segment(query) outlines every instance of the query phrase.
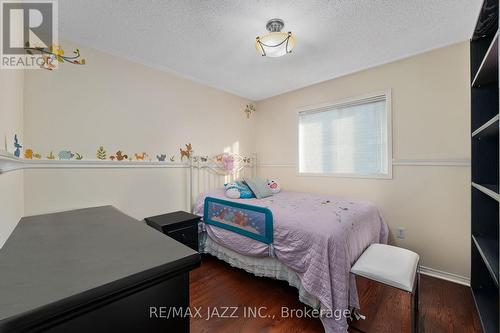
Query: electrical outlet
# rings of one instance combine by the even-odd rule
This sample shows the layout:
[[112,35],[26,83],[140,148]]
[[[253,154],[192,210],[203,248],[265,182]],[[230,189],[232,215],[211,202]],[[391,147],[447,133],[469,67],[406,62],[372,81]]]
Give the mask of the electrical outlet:
[[406,235],[405,228],[403,227],[398,227],[397,230],[397,238],[401,239],[405,239],[405,233]]

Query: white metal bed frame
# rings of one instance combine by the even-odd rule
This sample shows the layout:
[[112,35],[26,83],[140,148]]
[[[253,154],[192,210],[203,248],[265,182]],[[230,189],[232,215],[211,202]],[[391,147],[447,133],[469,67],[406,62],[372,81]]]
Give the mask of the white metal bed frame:
[[[189,211],[193,211],[193,206],[199,194],[221,187],[226,183],[235,181],[244,177],[253,176],[257,175],[257,159],[256,154],[244,155],[226,152],[211,156],[192,156],[189,161],[188,192]],[[232,168],[229,169],[225,162],[232,160]]]

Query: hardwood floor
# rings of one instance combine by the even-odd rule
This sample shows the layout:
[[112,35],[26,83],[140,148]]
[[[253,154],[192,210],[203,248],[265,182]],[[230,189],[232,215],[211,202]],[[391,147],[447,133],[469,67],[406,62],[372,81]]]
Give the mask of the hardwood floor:
[[[324,332],[320,319],[308,318],[286,318],[286,312],[282,313],[283,308],[302,310],[306,308],[298,299],[297,290],[285,282],[266,278],[261,278],[232,267],[222,261],[208,255],[203,257],[202,265],[190,273],[190,304],[192,308],[199,307],[201,314],[191,319],[191,332],[243,333],[264,332],[268,333],[287,332]],[[419,319],[419,332],[442,332],[481,333],[481,326],[474,305],[470,289],[461,285],[422,275],[421,284]],[[386,309],[387,314],[379,309],[376,315],[390,317],[393,309]],[[381,333],[400,332],[400,328],[389,330],[386,326]],[[208,313],[212,314],[210,320],[206,320]],[[249,316],[251,310],[256,311]],[[352,328],[351,332],[358,332]]]

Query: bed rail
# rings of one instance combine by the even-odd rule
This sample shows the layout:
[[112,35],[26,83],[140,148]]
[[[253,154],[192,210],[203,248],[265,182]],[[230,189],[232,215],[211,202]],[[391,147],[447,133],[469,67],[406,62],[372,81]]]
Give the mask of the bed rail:
[[226,229],[231,231],[267,244],[273,244],[273,217],[272,213],[268,208],[251,205],[209,197],[206,197],[204,205],[204,217],[203,219],[206,224],[211,224],[221,228]]

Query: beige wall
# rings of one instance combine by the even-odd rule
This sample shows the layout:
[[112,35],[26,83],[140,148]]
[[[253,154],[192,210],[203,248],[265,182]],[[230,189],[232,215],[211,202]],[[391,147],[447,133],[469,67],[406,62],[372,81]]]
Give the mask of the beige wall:
[[[179,158],[179,147],[190,141],[196,153],[208,155],[225,150],[245,153],[253,150],[253,119],[248,120],[243,111],[248,101],[244,99],[182,78],[85,47],[79,47],[87,62],[86,66],[77,66],[63,63],[57,71],[31,71],[26,74],[25,97],[25,120],[24,125],[27,147],[46,154],[52,150],[56,153],[64,149],[80,152],[86,158],[94,159],[98,145],[104,145],[109,154],[120,149],[129,154],[146,152],[154,156],[159,153],[174,154]],[[186,208],[186,169],[127,169],[101,170],[54,169],[50,170],[25,170],[25,210],[28,215],[95,205],[112,204],[134,217],[139,218],[174,210]],[[70,52],[73,45],[65,41],[66,52]]]
[[417,251],[421,256],[421,265],[466,277],[469,277],[470,247],[470,167],[456,166],[394,166],[392,180],[385,180],[298,176],[296,167],[297,155],[297,108],[305,106],[335,101],[341,99],[392,88],[393,138],[393,156],[394,160],[423,160],[428,161],[466,159],[470,158],[469,100],[469,44],[465,42],[332,80],[258,102],[256,117],[256,150],[263,165],[259,170],[261,176],[278,178],[286,189],[327,193],[369,199],[378,205],[392,232],[399,226],[407,228],[405,240],[391,238],[396,244]]
[[[1,144],[0,149],[14,152],[13,141],[14,134],[18,134],[20,140],[23,139],[22,133],[23,105],[23,96],[24,74],[22,70],[0,70],[0,136]],[[16,225],[20,218],[24,215],[23,178],[23,171],[17,171],[0,174],[0,249]]]
[[[394,166],[392,180],[297,176],[295,164],[297,157],[297,108],[391,88],[393,113],[393,159],[398,160],[452,160],[469,158],[469,94],[468,43],[462,43],[322,83],[259,102],[256,113],[248,121],[243,113],[246,100],[184,79],[88,48],[79,47],[89,63],[84,68],[65,64],[56,72],[34,71],[26,72],[24,100],[24,127],[26,147],[42,153],[67,149],[82,153],[87,158],[94,158],[97,147],[103,144],[111,154],[120,148],[128,153],[139,152],[177,154],[178,148],[187,142],[192,142],[197,153],[209,154],[225,150],[259,153],[261,175],[278,178],[287,189],[335,194],[368,199],[376,203],[393,232],[398,225],[406,228],[406,240],[391,239],[399,245],[415,250],[421,255],[424,266],[469,277],[470,214],[469,189],[470,167],[456,166]],[[186,207],[185,182],[186,170],[180,169],[60,170],[25,170],[24,175],[24,209],[27,215],[95,205],[112,204],[137,218]],[[0,195],[0,205],[7,207],[1,211],[0,242],[11,229],[22,212],[22,172],[0,175],[0,188],[7,188]],[[22,109],[22,99],[13,97],[14,108],[2,101],[2,117],[7,109]],[[13,78],[0,71],[3,86]],[[14,112],[17,123],[6,127],[13,128],[22,121],[22,115]],[[68,52],[72,45],[65,43]]]

